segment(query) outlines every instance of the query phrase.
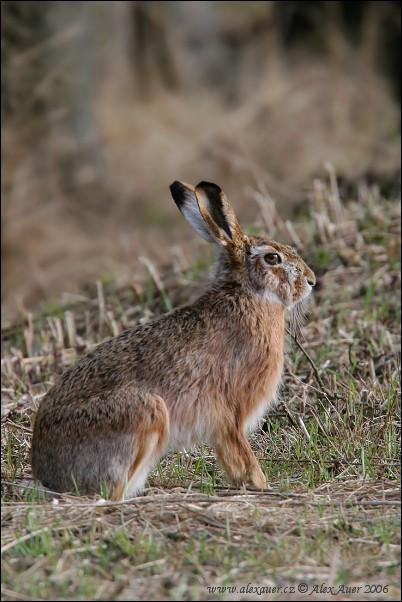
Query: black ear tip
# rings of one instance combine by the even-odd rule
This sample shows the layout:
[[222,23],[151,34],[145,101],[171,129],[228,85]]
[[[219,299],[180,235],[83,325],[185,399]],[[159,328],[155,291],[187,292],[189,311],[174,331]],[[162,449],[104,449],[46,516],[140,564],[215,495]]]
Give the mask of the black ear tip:
[[182,187],[179,181],[176,180],[170,184],[169,188],[172,194],[173,194],[183,188]]
[[169,187],[171,194],[173,198],[176,203],[182,203],[184,199],[185,195],[185,189],[182,183],[176,180]]

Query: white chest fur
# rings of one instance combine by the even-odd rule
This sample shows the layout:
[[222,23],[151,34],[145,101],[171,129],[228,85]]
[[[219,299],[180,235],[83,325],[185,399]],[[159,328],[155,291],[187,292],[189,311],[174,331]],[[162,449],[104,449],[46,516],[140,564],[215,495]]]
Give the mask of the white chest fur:
[[249,433],[257,429],[260,425],[264,417],[267,413],[276,403],[280,384],[282,369],[277,373],[277,377],[265,393],[261,400],[255,406],[253,410],[247,418],[245,428],[246,432]]

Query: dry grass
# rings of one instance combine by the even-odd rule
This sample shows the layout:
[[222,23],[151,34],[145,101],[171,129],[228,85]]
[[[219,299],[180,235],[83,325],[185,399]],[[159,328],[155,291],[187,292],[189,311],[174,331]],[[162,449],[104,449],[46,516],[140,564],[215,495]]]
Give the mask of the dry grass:
[[[253,445],[273,489],[264,493],[231,490],[210,449],[202,448],[166,456],[153,472],[144,494],[132,501],[117,504],[45,492],[30,480],[29,453],[32,416],[38,401],[63,368],[100,340],[179,304],[196,294],[208,263],[205,257],[197,264],[185,263],[180,253],[170,272],[155,273],[156,266],[148,263],[149,278],[142,282],[101,282],[82,291],[81,298],[45,306],[35,314],[27,314],[21,324],[3,330],[2,389],[2,600],[131,600],[304,599],[297,587],[303,582],[310,588],[304,598],[329,599],[335,597],[313,589],[323,583],[337,588],[337,600],[395,600],[400,594],[399,562],[400,546],[399,514],[400,468],[400,207],[398,199],[383,199],[376,188],[361,187],[352,198],[340,198],[334,173],[330,170],[329,184],[316,181],[311,192],[308,212],[291,222],[282,221],[263,187],[252,194],[261,208],[261,222],[252,228],[258,231],[264,224],[276,238],[303,241],[303,254],[317,272],[319,282],[309,319],[296,343],[290,339],[281,403],[253,437]],[[362,588],[353,594],[341,590],[344,585]],[[240,592],[246,584],[267,589]],[[367,594],[365,583],[375,588]]]

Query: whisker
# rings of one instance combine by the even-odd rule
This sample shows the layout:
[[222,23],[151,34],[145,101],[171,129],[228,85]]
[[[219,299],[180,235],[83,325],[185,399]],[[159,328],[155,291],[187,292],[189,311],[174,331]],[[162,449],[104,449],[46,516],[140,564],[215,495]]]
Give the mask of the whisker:
[[303,335],[302,328],[306,320],[307,316],[309,312],[309,301],[306,299],[299,302],[295,305],[291,309],[289,317],[289,330],[294,338],[303,339]]

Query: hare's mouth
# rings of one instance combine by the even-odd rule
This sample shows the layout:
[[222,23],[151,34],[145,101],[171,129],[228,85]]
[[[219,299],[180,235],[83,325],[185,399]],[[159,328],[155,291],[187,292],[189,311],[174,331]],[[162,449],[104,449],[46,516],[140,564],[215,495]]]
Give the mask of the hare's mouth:
[[312,289],[313,291],[313,286],[306,281],[304,281],[302,285],[295,295],[294,293],[293,301],[291,304],[291,308],[292,308],[301,304],[305,303],[311,297]]

